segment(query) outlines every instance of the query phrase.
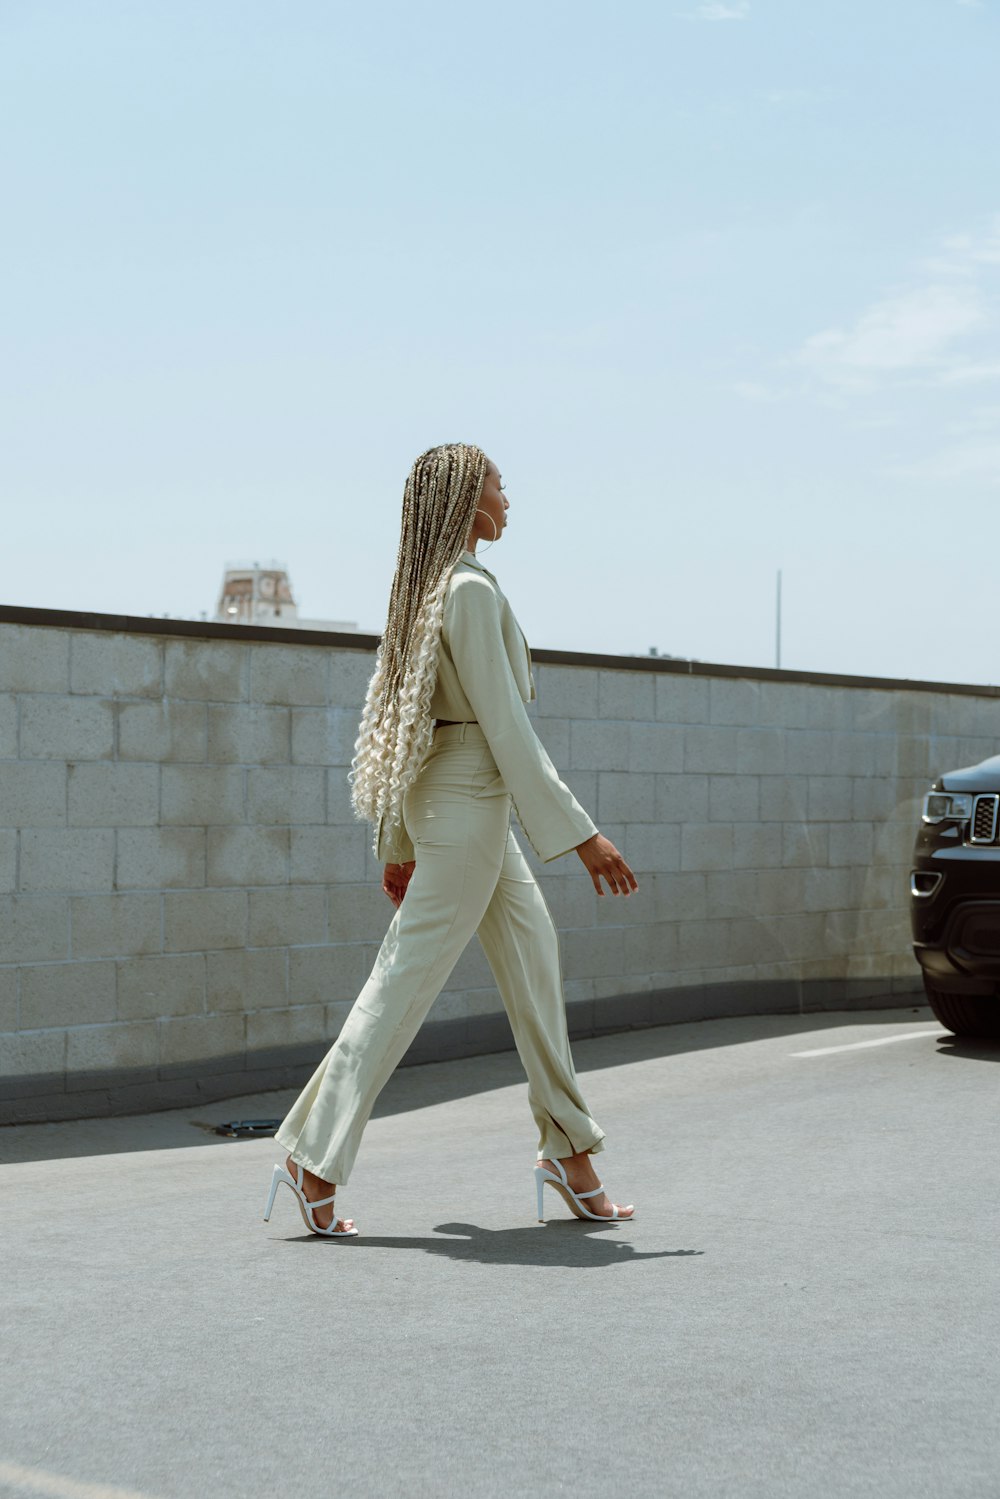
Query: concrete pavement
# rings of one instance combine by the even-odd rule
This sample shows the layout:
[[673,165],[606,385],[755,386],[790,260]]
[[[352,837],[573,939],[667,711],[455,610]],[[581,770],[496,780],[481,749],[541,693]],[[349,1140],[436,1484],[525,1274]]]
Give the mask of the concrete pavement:
[[280,1189],[270,1224],[261,1217],[272,1162],[283,1155],[272,1140],[223,1140],[205,1127],[227,1118],[282,1115],[294,1094],[271,1094],[161,1115],[0,1129],[3,1260],[0,1494],[79,1499],[253,1499],[317,1492],[388,1496],[596,1493],[747,1499],[879,1495],[881,1499],[994,1499],[1000,1490],[996,1397],[1000,1327],[996,1218],[999,1046],[956,1042],[923,1009],[705,1021],[579,1042],[574,1049],[589,1104],[609,1136],[598,1166],[616,1198],[637,1203],[636,1219],[617,1228],[578,1223],[552,1193],[545,1226],[535,1223],[532,1127],[518,1061],[511,1053],[404,1070],[388,1086],[337,1209],[358,1219],[360,1239],[331,1243],[307,1234],[288,1189]]

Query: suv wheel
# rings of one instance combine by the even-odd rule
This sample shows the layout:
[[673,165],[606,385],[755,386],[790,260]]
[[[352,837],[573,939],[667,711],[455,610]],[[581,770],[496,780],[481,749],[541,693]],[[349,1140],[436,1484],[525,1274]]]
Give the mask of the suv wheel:
[[938,1021],[957,1035],[1000,1038],[1000,999],[994,998],[945,993],[934,989],[925,982],[925,991],[929,1005]]

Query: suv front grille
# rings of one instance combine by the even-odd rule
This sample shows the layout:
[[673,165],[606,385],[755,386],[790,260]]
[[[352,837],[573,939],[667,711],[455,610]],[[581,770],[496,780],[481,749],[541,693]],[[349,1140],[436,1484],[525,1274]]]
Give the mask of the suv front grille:
[[998,816],[998,803],[1000,799],[996,793],[977,796],[974,800],[970,842],[974,844],[994,843],[996,837]]

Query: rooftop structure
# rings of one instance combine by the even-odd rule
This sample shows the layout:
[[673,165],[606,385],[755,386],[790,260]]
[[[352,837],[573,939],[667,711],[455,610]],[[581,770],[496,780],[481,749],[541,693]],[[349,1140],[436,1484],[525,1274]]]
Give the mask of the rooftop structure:
[[235,562],[227,563],[214,618],[218,621],[227,623],[317,630],[345,633],[358,632],[357,622],[307,619],[301,617],[292,591],[287,564],[272,560],[266,564]]

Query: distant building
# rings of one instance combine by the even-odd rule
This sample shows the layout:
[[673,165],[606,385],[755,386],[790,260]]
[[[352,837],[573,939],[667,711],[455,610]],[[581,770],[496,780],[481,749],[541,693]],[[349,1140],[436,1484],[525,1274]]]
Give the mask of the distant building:
[[292,591],[287,564],[272,561],[264,566],[256,563],[227,563],[214,618],[218,622],[346,633],[360,633],[357,622],[307,619],[300,616]]

